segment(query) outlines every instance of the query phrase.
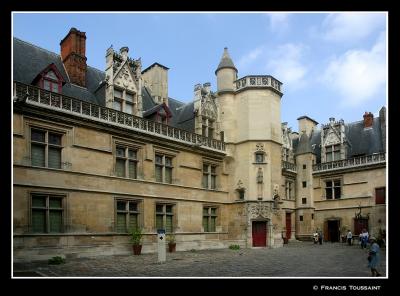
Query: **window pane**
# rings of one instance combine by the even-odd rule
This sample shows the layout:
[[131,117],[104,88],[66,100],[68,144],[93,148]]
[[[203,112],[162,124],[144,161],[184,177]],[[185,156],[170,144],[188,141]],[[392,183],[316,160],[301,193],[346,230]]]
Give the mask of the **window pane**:
[[43,80],[44,84],[44,89],[50,91],[51,90],[50,81],[46,80]]
[[340,180],[335,180],[334,182],[334,186],[340,186],[340,182],[341,184]]
[[156,155],[155,159],[156,157],[155,162],[158,164],[162,164],[162,156]]
[[332,199],[332,188],[326,188],[326,199]]
[[156,212],[161,213],[165,212],[163,210],[163,205],[156,205]]
[[32,196],[32,207],[46,207],[46,196]]
[[125,177],[125,160],[121,159],[117,159],[116,162],[116,175],[120,177]]
[[137,169],[136,162],[134,161],[129,161],[129,178],[131,178],[136,179],[137,177]]
[[45,165],[45,146],[42,145],[32,144],[31,149],[31,158],[32,166],[39,166],[44,167]]
[[216,217],[211,217],[210,220],[210,226],[209,231],[211,232],[215,232],[216,230]]
[[135,150],[129,149],[128,152],[128,157],[132,159],[137,159],[137,152]]
[[163,226],[163,215],[156,215],[156,229],[161,229],[165,228]]
[[326,152],[332,152],[332,146],[327,146],[326,148]]
[[244,198],[245,191],[244,190],[240,190],[239,193],[239,197],[242,201]]
[[203,224],[204,232],[208,232],[209,231],[208,228],[208,217],[203,217]]
[[46,211],[44,210],[32,210],[32,230],[35,232],[46,232],[45,221],[45,215]]
[[49,147],[48,152],[48,167],[53,168],[61,168],[61,149],[59,148]]
[[334,151],[334,160],[340,160],[340,151],[336,151],[335,153]]
[[122,111],[122,105],[120,101],[118,101],[114,100],[113,103],[113,109],[120,111]]
[[327,181],[326,183],[326,187],[332,187],[332,181]]
[[63,137],[59,134],[57,134],[49,133],[49,137],[48,141],[50,144],[57,145],[61,145],[61,137]]
[[264,162],[264,155],[260,153],[257,153],[256,156],[256,161],[257,163],[261,163]]
[[155,171],[156,182],[162,182],[162,167],[157,165],[156,164]]
[[205,136],[206,136],[207,127],[206,126],[202,126],[202,135]]
[[168,166],[172,166],[172,158],[168,157],[165,157],[165,165]]
[[211,173],[214,174],[216,173],[216,167],[215,166],[211,166]]
[[36,130],[32,129],[31,132],[31,139],[32,141],[43,142],[44,144],[45,140],[45,132],[43,131]]
[[172,205],[167,205],[165,206],[166,210],[166,213],[172,213]]
[[119,98],[121,99],[122,97],[122,92],[118,90],[114,89],[114,97]]
[[117,201],[117,210],[120,211],[125,211],[126,209],[126,202],[124,201]]
[[335,199],[339,199],[341,196],[341,187],[335,187],[334,189]]
[[124,112],[130,114],[132,114],[133,110],[133,105],[131,104],[126,102],[125,107],[125,108]]
[[216,189],[216,176],[212,175],[211,178],[211,189]]
[[172,168],[165,168],[165,182],[168,183],[172,183]]
[[211,214],[214,215],[216,214],[216,208],[211,208]]
[[166,228],[165,226],[166,232],[171,232],[173,231],[173,227],[172,223],[173,219],[173,216],[166,216]]
[[116,226],[117,232],[127,232],[126,225],[126,215],[122,213],[117,213],[117,221]]
[[208,209],[210,208],[203,208],[203,215],[208,215]]
[[326,156],[326,160],[327,162],[331,162],[333,160],[332,157],[332,153],[327,153]]
[[137,203],[135,202],[129,202],[129,211],[137,211]]
[[132,229],[136,229],[138,228],[137,217],[139,215],[135,214],[130,214],[129,217],[129,231],[134,230]]
[[125,96],[126,101],[134,102],[133,101],[133,95],[129,93],[126,93],[126,98]]
[[59,80],[58,79],[54,72],[52,71],[50,71],[44,76],[55,80]]
[[203,188],[208,188],[208,174],[203,174],[202,184]]
[[62,199],[60,198],[50,198],[49,203],[49,208],[57,209],[61,209],[62,207]]
[[116,150],[116,155],[119,157],[125,157],[125,148],[121,147],[117,147]]
[[208,167],[208,165],[203,165],[203,172],[208,172],[209,165]]
[[49,215],[50,223],[50,232],[61,232],[62,230],[62,211],[50,211]]

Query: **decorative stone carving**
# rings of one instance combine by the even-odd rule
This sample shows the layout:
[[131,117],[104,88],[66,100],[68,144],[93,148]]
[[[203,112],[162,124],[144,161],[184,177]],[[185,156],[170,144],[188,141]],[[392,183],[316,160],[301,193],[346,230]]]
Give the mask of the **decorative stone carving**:
[[265,151],[264,148],[264,144],[260,143],[257,143],[256,146],[256,151],[259,151],[264,152]]
[[270,204],[260,202],[259,203],[255,203],[247,204],[247,211],[249,214],[249,219],[263,218],[268,219],[271,217],[271,209],[269,205]]

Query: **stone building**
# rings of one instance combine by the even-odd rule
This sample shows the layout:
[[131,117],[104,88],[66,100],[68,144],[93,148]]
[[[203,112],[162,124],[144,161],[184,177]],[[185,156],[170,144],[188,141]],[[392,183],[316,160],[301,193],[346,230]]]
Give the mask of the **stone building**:
[[129,230],[138,226],[144,230],[143,252],[155,252],[157,228],[176,235],[177,250],[225,248],[232,244],[248,247],[280,247],[285,241],[309,239],[316,228],[324,229],[326,240],[337,241],[343,228],[358,232],[365,227],[375,234],[386,225],[385,189],[386,185],[385,139],[386,135],[385,107],[381,110],[378,119],[368,112],[360,122],[346,123],[332,119],[318,130],[316,121],[306,116],[299,117],[299,132],[293,132],[281,119],[282,83],[270,75],[254,75],[240,77],[226,47],[216,71],[217,91],[212,91],[209,82],[194,86],[193,101],[186,104],[168,96],[168,67],[155,62],[144,70],[140,59],[133,58],[128,47],[105,49],[106,70],[96,69],[86,64],[86,34],[73,27],[62,41],[59,55],[14,37],[13,43],[13,238],[14,260],[46,258],[57,255],[74,256],[88,256],[130,253]]

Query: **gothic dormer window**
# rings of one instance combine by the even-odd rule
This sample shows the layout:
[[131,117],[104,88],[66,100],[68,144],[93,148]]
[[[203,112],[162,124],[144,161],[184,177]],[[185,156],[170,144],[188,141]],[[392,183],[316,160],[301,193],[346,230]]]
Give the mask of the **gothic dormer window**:
[[326,156],[326,162],[337,161],[335,160],[340,160],[340,153],[341,145],[339,144],[335,145],[333,145],[325,146]]
[[54,62],[47,67],[34,79],[32,84],[36,84],[39,87],[52,92],[61,93],[62,91],[62,85],[64,82],[62,76],[54,64]]
[[114,92],[113,109],[130,114],[134,114],[135,109],[136,105],[135,103],[136,99],[134,93],[132,93],[126,90],[114,88]]

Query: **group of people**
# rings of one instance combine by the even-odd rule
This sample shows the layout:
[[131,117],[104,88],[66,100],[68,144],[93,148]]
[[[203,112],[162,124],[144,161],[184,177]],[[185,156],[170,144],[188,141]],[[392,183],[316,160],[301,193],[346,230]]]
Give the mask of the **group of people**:
[[321,230],[317,229],[315,233],[313,233],[313,238],[314,244],[318,244],[316,243],[322,244],[323,238],[323,234]]
[[[373,277],[377,277],[382,275],[377,271],[377,266],[378,264],[380,259],[380,255],[379,254],[380,248],[375,237],[369,237],[369,232],[365,229],[363,229],[361,234],[359,236],[360,243],[361,249],[363,249],[367,248],[368,242],[370,243],[370,248],[368,254],[368,266],[371,270],[371,273]],[[347,241],[348,245],[352,245],[352,242],[353,236],[350,230],[349,229],[346,238],[347,236]]]

